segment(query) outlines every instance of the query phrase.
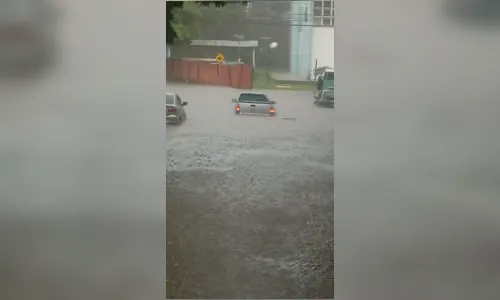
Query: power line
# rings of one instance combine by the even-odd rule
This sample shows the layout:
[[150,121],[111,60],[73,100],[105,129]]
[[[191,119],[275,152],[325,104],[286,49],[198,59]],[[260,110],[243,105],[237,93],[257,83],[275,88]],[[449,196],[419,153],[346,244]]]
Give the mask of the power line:
[[[251,20],[238,20],[233,23],[244,23],[253,24],[264,25],[277,26],[298,27],[334,27],[330,25],[319,25],[313,24],[293,23],[288,23],[293,20],[291,20],[280,22],[272,21],[274,22],[263,22]],[[335,19],[333,17],[332,20],[332,24],[334,24],[333,20]],[[294,21],[298,21],[296,20],[294,20]]]

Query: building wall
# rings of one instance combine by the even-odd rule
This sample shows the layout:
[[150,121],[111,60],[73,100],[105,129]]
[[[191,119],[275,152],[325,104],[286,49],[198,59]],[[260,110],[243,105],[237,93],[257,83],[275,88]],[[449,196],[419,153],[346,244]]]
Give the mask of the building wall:
[[312,50],[311,61],[312,69],[314,69],[317,60],[317,67],[322,67],[326,66],[334,68],[334,27],[313,27],[312,34]]
[[319,67],[328,66],[334,68],[334,0],[309,0],[307,1],[291,1],[290,22],[291,39],[290,64],[290,72],[304,79],[314,79],[314,67]]
[[333,27],[334,21],[334,0],[311,0],[313,7],[313,15],[314,13],[313,21],[314,26],[322,26]]
[[305,80],[309,78],[312,70],[311,62],[312,40],[312,2],[310,1],[291,1],[290,20],[290,34],[291,38],[290,53],[290,72],[300,78]]

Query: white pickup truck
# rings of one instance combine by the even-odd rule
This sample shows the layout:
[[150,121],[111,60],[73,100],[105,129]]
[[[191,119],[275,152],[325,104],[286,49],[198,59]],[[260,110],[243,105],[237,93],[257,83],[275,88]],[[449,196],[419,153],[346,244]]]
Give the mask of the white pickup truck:
[[263,115],[276,116],[276,102],[269,99],[265,94],[247,93],[241,93],[238,99],[233,99],[232,102],[235,103],[234,110],[235,114],[240,115],[244,114],[253,115]]

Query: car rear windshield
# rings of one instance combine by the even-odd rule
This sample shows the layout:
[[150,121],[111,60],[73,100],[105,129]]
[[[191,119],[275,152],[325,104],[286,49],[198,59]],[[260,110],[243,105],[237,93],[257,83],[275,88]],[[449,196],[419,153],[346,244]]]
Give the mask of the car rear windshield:
[[238,100],[241,101],[263,102],[267,102],[269,101],[266,95],[262,94],[243,93],[241,93]]
[[166,97],[166,103],[167,105],[171,105],[174,104],[174,95],[172,94],[167,94]]
[[325,75],[324,80],[334,80],[334,72],[326,72]]

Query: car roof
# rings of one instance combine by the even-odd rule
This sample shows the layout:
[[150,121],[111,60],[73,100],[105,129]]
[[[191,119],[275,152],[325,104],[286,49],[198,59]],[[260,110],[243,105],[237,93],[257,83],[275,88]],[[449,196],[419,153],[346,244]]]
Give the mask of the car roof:
[[332,68],[328,68],[327,70],[326,68],[324,72],[334,72],[334,69]]
[[266,94],[260,93],[245,92],[241,92],[243,93],[240,93],[240,95],[255,95],[262,96],[266,96]]

